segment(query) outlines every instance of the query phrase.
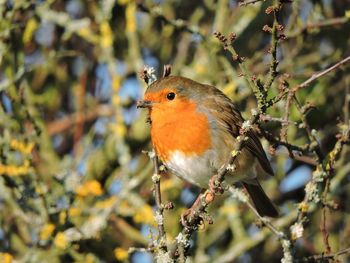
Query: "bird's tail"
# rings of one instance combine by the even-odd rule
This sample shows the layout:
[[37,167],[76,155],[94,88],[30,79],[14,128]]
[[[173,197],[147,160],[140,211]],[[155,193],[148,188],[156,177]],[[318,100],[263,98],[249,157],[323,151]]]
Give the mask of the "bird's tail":
[[266,194],[257,179],[247,182],[243,182],[244,187],[245,187],[249,194],[253,202],[258,213],[262,216],[275,217],[273,218],[278,217],[279,214],[275,206]]

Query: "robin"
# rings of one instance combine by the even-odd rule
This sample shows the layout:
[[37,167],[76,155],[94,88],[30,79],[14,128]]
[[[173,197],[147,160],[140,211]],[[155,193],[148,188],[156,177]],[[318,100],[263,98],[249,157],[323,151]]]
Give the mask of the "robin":
[[[237,143],[237,137],[244,121],[240,112],[231,100],[216,87],[199,83],[188,78],[177,76],[167,76],[159,79],[150,85],[145,92],[144,99],[138,102],[137,107],[142,108],[148,108],[151,127],[151,140],[157,155],[170,172],[194,185],[206,189],[211,178],[222,167],[227,163],[231,153]],[[250,130],[246,134],[248,138],[243,149],[233,165],[237,168],[226,174],[225,181],[230,184],[242,182],[250,196],[260,216],[278,217],[278,212],[262,188],[257,179],[258,165],[268,174],[273,175],[273,170],[258,137],[254,131]]]

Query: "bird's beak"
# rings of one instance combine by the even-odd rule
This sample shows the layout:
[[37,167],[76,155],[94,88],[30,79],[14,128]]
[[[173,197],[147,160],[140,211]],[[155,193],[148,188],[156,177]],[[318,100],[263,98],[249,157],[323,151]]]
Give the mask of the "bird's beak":
[[136,107],[139,108],[149,108],[154,104],[152,103],[154,102],[145,100],[141,100],[137,102]]

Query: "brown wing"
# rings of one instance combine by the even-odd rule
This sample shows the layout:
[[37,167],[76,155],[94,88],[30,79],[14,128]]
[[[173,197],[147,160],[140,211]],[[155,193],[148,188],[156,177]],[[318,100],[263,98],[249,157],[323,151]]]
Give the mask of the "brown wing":
[[[207,92],[208,96],[203,98],[202,102],[206,109],[209,109],[211,115],[217,120],[219,125],[221,125],[231,133],[235,137],[239,136],[239,131],[244,120],[240,113],[236,107],[229,98],[225,95],[219,90],[214,87],[205,85]],[[248,131],[247,135],[249,139],[247,141],[245,147],[257,158],[259,162],[262,167],[268,174],[273,175],[273,171],[269,161],[258,137],[254,131]]]
[[249,138],[246,144],[246,146],[253,154],[258,159],[260,164],[264,170],[266,172],[271,175],[274,175],[272,168],[264,150],[262,146],[260,141],[255,132],[249,130],[247,134]]

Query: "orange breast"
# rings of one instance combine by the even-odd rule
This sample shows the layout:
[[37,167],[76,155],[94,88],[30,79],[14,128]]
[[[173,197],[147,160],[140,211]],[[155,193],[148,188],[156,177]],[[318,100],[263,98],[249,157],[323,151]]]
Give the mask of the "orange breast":
[[208,120],[205,114],[197,112],[196,109],[195,103],[183,99],[178,101],[178,105],[171,107],[161,104],[155,105],[150,112],[152,123],[151,131],[152,143],[157,154],[164,163],[168,161],[172,152],[179,151],[186,155],[198,155],[211,148],[212,143],[210,135],[210,128]]

